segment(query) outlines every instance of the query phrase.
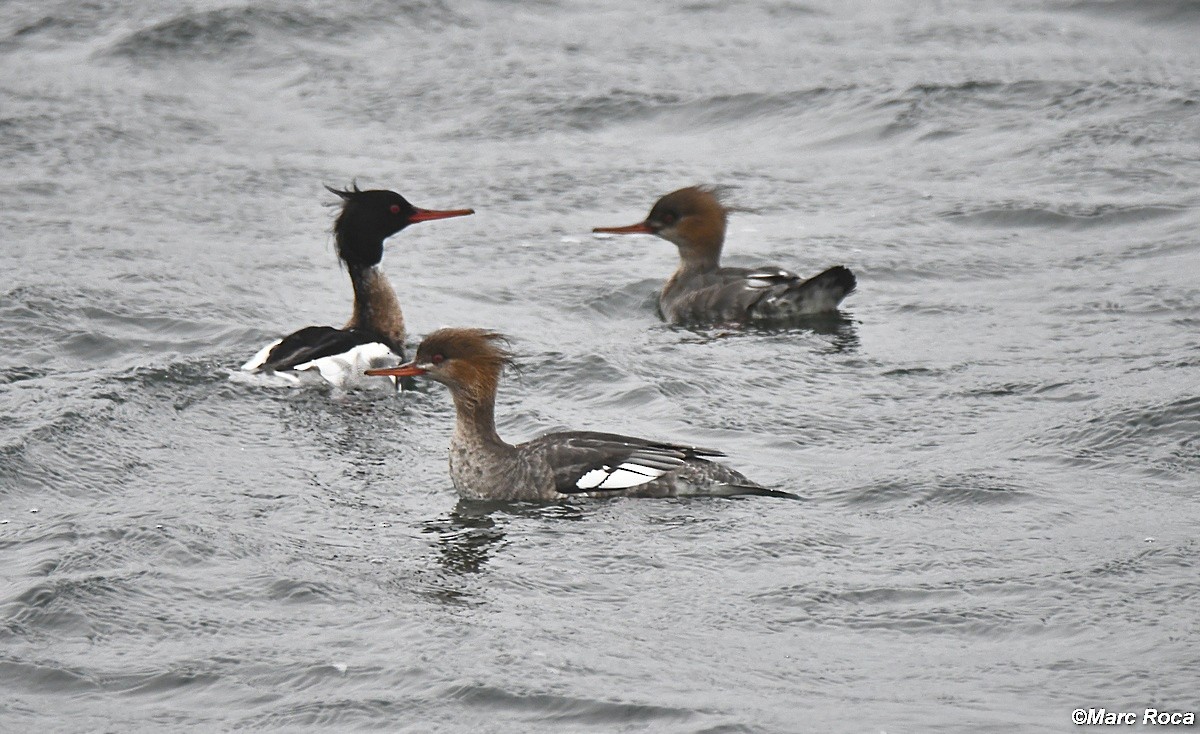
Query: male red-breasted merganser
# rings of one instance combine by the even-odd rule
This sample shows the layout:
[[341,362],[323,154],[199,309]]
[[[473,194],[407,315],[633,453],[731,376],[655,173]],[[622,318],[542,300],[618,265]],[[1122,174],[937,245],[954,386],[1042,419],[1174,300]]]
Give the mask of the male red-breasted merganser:
[[331,384],[342,386],[361,380],[364,370],[370,367],[394,365],[404,359],[405,323],[395,292],[380,267],[384,241],[413,223],[473,214],[473,209],[431,210],[416,208],[396,192],[385,190],[361,190],[355,186],[347,190],[328,189],[343,199],[343,207],[333,227],[338,256],[348,269],[354,292],[354,310],[345,327],[315,326],[306,327],[266,346],[241,367],[245,371],[277,374],[291,383],[299,383],[301,374],[316,374]]
[[728,211],[710,188],[687,187],[666,195],[655,204],[644,222],[623,227],[597,227],[593,232],[615,234],[654,234],[675,244],[680,253],[680,265],[659,293],[659,306],[662,317],[673,324],[725,324],[747,326],[786,326],[808,316],[835,311],[840,301],[856,288],[856,278],[849,269],[838,265],[808,279],[777,267],[743,268],[720,267],[720,257],[725,236]]
[[515,446],[498,437],[493,419],[496,393],[502,369],[513,361],[511,355],[500,346],[503,336],[486,330],[449,328],[430,333],[419,346],[414,360],[398,367],[368,370],[366,374],[395,377],[426,376],[449,387],[457,412],[456,428],[450,446],[450,476],[460,495],[468,499],[507,500],[554,500],[573,495],[663,497],[700,495],[719,496],[747,494],[793,497],[785,492],[765,488],[732,469],[710,460],[724,455],[718,451],[599,432],[555,432]]

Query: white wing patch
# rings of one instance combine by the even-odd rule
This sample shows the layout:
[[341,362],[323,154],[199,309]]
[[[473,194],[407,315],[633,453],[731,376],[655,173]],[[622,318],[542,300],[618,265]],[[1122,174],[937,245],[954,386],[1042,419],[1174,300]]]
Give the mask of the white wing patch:
[[641,485],[654,480],[666,473],[666,469],[654,468],[634,463],[627,462],[614,467],[606,465],[588,472],[581,476],[576,482],[576,487],[583,490],[604,489],[624,489]]
[[778,278],[791,279],[797,277],[792,272],[781,269],[777,270],[763,270],[750,273],[745,276],[748,279],[774,279]]
[[255,387],[272,388],[290,388],[301,387],[303,383],[302,377],[309,374],[313,375],[309,382],[320,382],[321,378],[314,373],[297,373],[290,371],[277,372],[273,371],[259,372],[243,370],[235,370],[230,373],[229,378],[231,382]]
[[282,339],[279,339],[266,346],[258,352],[249,360],[241,366],[241,369],[247,371],[253,371],[261,367],[266,361],[268,356],[272,350],[282,342]]
[[297,371],[316,370],[324,380],[335,386],[367,385],[380,382],[384,379],[396,384],[396,377],[385,378],[367,377],[362,373],[369,368],[394,366],[400,363],[400,357],[391,351],[389,347],[381,343],[374,342],[360,345],[346,352],[321,358],[297,365],[293,369]]
[[794,280],[798,277],[790,272],[782,269],[776,270],[765,269],[752,272],[744,276],[745,280],[745,288],[748,290],[754,290],[765,289],[785,285],[785,281]]

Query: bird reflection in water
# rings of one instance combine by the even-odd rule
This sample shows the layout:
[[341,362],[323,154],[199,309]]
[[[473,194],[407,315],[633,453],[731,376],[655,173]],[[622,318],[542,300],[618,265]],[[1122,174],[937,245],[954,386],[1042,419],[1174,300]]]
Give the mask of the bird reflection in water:
[[719,339],[755,337],[757,335],[787,335],[808,333],[828,338],[828,351],[833,353],[854,352],[861,346],[856,320],[840,312],[808,315],[792,326],[777,328],[768,328],[762,327],[751,330],[724,328],[719,326],[713,327],[682,326],[672,327],[690,332],[693,336],[686,340],[693,343],[710,343]]
[[425,522],[423,532],[436,535],[440,564],[449,572],[456,575],[473,574],[482,571],[492,555],[507,543],[506,537],[512,525],[523,520],[579,520],[584,517],[580,507],[567,503],[544,504],[515,502],[484,502],[460,500],[452,511],[445,515]]

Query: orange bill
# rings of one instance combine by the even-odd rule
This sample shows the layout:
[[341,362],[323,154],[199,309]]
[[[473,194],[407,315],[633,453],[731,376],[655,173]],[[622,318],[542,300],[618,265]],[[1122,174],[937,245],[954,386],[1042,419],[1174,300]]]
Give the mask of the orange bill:
[[371,376],[383,376],[398,377],[417,376],[424,375],[427,371],[410,362],[396,367],[368,369],[364,374]]
[[597,227],[593,229],[593,233],[624,234],[654,234],[654,231],[644,222],[636,224],[622,227]]
[[409,223],[414,223],[434,220],[455,217],[470,215],[474,213],[474,209],[440,210],[431,210],[417,208],[409,218]]

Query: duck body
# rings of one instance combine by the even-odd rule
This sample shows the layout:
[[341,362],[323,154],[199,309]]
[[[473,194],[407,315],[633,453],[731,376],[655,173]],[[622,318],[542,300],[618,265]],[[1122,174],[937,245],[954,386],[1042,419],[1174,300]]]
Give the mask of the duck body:
[[241,367],[242,371],[278,377],[286,384],[297,385],[318,380],[338,387],[371,386],[382,383],[379,379],[366,377],[363,373],[368,369],[395,365],[404,360],[404,346],[372,330],[353,328],[338,328],[327,326],[309,326],[267,345]]
[[449,386],[456,408],[456,425],[449,456],[450,475],[457,491],[464,499],[548,501],[576,497],[649,497],[759,495],[794,497],[787,493],[766,488],[714,459],[725,455],[718,451],[603,432],[577,431],[551,433],[521,444],[509,445],[496,433],[494,418],[495,395],[501,370],[512,359],[498,344],[502,336],[478,329],[443,329],[429,335],[418,348],[415,360],[399,367],[370,370],[371,374],[395,377],[426,376]]
[[655,205],[644,222],[622,227],[597,227],[593,232],[608,234],[654,234],[675,244],[680,254],[680,265],[661,290],[658,303],[661,317],[672,324],[784,327],[800,323],[814,315],[835,313],[841,301],[857,287],[856,278],[848,268],[836,265],[808,279],[776,266],[749,268],[721,267],[720,262],[725,237],[728,210],[712,190],[700,187],[688,187],[665,195]]
[[427,210],[414,207],[400,195],[386,190],[360,190],[356,187],[346,190],[328,189],[343,199],[343,206],[334,226],[335,241],[339,258],[349,272],[354,294],[353,315],[343,327],[321,326],[305,327],[267,345],[241,366],[243,372],[264,377],[271,384],[298,385],[310,383],[326,383],[339,387],[396,386],[398,381],[365,377],[367,369],[396,365],[404,360],[405,321],[395,291],[381,268],[384,241],[413,223],[472,214],[472,210]]
[[604,497],[626,496],[631,497],[726,496],[745,494],[784,495],[753,482],[740,473],[710,459],[725,456],[719,451],[607,433],[574,431],[552,433],[498,451],[455,436],[450,449],[450,473],[456,488],[463,498],[553,501],[573,496]]
[[806,278],[778,267],[742,268],[722,267],[710,271],[678,272],[667,281],[659,295],[659,310],[663,319],[673,324],[722,324],[765,327],[784,326],[815,315],[834,313],[843,298],[855,288],[856,280],[852,272],[843,266],[834,266],[811,278]]

